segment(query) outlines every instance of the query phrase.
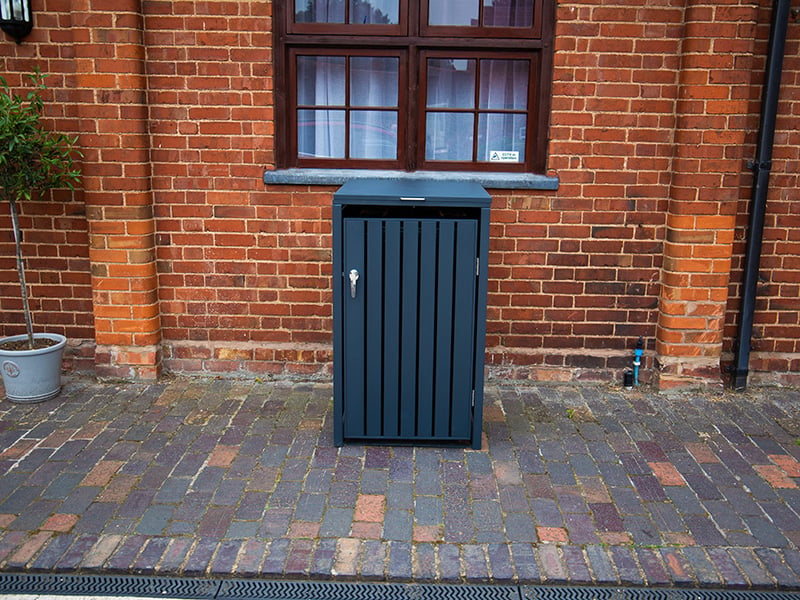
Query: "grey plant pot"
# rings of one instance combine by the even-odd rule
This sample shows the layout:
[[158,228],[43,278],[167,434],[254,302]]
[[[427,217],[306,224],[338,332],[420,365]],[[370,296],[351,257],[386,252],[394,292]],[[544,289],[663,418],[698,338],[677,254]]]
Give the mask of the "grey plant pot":
[[[37,403],[53,398],[61,392],[61,372],[63,351],[66,344],[66,338],[58,334],[43,333],[45,334],[33,334],[35,339],[47,338],[58,342],[54,346],[40,349],[17,351],[0,350],[0,368],[7,398],[15,403]],[[0,343],[25,339],[27,335],[18,335],[0,339]]]

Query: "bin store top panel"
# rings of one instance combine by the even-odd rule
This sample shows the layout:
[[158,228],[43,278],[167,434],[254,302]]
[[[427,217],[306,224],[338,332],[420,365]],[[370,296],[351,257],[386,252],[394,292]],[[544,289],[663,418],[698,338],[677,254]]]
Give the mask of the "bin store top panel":
[[360,179],[347,182],[334,194],[333,204],[342,205],[353,204],[424,205],[451,206],[490,207],[491,197],[479,183],[426,180],[408,180]]

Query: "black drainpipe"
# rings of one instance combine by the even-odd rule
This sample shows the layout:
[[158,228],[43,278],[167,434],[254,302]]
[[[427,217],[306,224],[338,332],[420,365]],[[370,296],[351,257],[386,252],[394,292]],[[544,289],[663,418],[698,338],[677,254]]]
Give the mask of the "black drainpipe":
[[774,0],[765,77],[763,91],[760,124],[756,158],[748,164],[754,174],[747,241],[744,262],[744,275],[734,362],[732,384],[735,391],[746,389],[750,353],[764,224],[776,118],[788,21],[790,10],[790,0]]

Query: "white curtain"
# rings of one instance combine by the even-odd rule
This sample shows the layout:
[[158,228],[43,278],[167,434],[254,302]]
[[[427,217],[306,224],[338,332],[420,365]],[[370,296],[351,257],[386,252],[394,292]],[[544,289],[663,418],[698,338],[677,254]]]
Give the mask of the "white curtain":
[[[349,125],[350,143],[349,156],[353,158],[374,159],[395,159],[397,155],[398,85],[399,58],[391,57],[300,56],[297,63],[298,81],[298,153],[300,157],[346,158],[346,130]],[[347,77],[346,60],[350,60],[349,107],[346,93]]]
[[478,161],[490,161],[494,153],[495,159],[510,162],[514,160],[512,154],[499,153],[516,152],[518,161],[524,161],[526,118],[524,114],[490,112],[500,110],[526,111],[527,105],[529,61],[523,60],[482,60],[480,64],[480,108],[488,111],[480,114],[478,126],[479,138]]
[[298,152],[301,157],[340,158],[345,157],[345,71],[345,57],[331,56],[302,56],[297,58],[298,84]]
[[351,158],[376,159],[395,159],[397,155],[397,110],[357,110],[361,108],[396,108],[398,104],[398,87],[399,59],[395,57],[351,57],[351,105],[357,109],[352,111],[350,122],[350,154]]

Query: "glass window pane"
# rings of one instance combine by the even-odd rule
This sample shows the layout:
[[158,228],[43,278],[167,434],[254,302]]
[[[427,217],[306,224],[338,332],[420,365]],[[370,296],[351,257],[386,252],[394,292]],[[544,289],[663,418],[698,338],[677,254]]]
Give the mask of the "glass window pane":
[[343,106],[345,102],[345,58],[328,56],[299,56],[297,60],[298,105],[335,106]]
[[425,160],[458,161],[471,161],[473,149],[473,115],[469,113],[445,113],[436,112],[427,114],[426,121]]
[[478,26],[479,12],[479,0],[429,0],[429,15],[428,24],[432,26]]
[[302,109],[297,111],[298,156],[303,157],[336,158],[345,158],[345,110],[322,110]]
[[399,24],[399,0],[350,0],[350,18],[349,22],[355,24]]
[[483,0],[484,7],[483,20],[483,26],[512,27],[532,27],[533,23],[533,10],[534,0]]
[[475,102],[475,79],[476,61],[469,59],[440,59],[427,59],[427,106],[441,108],[474,108]]
[[481,60],[480,108],[512,110],[525,110],[527,105],[529,62],[522,60]]
[[300,23],[344,23],[344,4],[343,0],[295,0],[295,22]]
[[526,116],[519,114],[505,114],[489,113],[479,115],[478,124],[478,161],[514,163],[525,162]]
[[350,79],[351,105],[356,106],[385,107],[398,107],[398,87],[399,59],[395,57],[352,57],[351,62]]
[[350,129],[350,157],[366,159],[389,159],[393,160],[397,158],[397,129],[398,113],[394,111],[352,111]]

